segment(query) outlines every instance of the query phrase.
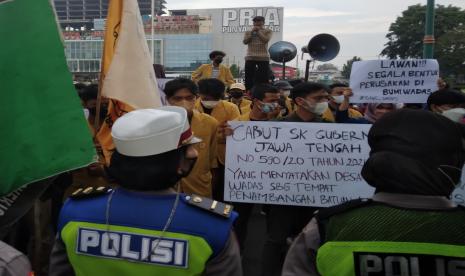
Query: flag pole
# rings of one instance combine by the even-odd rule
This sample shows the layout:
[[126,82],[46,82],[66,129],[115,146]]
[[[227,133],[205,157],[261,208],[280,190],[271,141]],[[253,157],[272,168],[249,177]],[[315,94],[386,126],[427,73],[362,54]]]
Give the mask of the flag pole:
[[94,119],[94,130],[93,137],[94,139],[97,134],[99,129],[98,128],[98,127],[100,123],[100,114],[102,98],[102,92],[103,76],[103,72],[101,71],[99,78],[98,92],[96,106],[96,113]]
[[155,62],[154,55],[154,12],[155,0],[151,0],[151,46],[152,64],[156,63]]

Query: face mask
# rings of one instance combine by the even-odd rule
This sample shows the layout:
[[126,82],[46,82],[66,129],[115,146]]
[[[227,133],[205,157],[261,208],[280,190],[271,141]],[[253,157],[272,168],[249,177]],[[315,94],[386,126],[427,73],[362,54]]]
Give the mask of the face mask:
[[270,113],[272,112],[277,108],[278,104],[276,103],[262,103],[261,108],[262,112],[265,113]]
[[242,97],[243,96],[243,92],[241,91],[232,91],[229,93],[232,98],[234,98],[238,99]]
[[219,103],[219,101],[201,101],[202,105],[206,108],[208,109],[212,109],[218,105]]
[[463,108],[454,108],[442,112],[441,114],[451,120],[455,122],[461,122],[465,115],[465,109]]
[[340,95],[338,96],[332,96],[333,99],[335,103],[340,104],[344,101],[344,95]]
[[191,113],[193,111],[195,102],[192,102],[184,100],[183,101],[177,104],[176,106],[181,107],[182,107],[188,111],[188,113]]
[[290,90],[285,90],[284,92],[283,90],[283,95],[287,97],[291,96],[290,95]]
[[85,117],[87,120],[89,117],[89,110],[86,108],[83,109]]
[[324,112],[328,107],[328,102],[322,102],[314,104],[313,104],[306,100],[304,100],[306,104],[307,105],[302,107],[306,109],[306,110],[314,114],[320,115],[324,113]]

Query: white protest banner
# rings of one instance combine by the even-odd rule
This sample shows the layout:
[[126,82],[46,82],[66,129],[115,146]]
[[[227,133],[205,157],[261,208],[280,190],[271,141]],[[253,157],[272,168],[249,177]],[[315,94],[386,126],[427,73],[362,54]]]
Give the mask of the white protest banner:
[[[288,123],[284,122],[246,122],[234,121],[229,123],[234,130],[234,135],[227,137],[226,163],[224,195],[224,201],[288,205],[327,207],[339,204],[352,199],[372,197],[375,189],[369,185],[361,178],[361,170],[369,154],[370,149],[366,139],[371,125],[365,124]],[[451,198],[457,203],[465,206],[465,184],[462,184],[455,191]]]
[[229,122],[234,131],[233,135],[228,137],[227,142],[224,201],[274,204],[327,207],[360,197],[370,197],[375,190],[365,183],[360,174],[361,169],[369,153],[367,138],[370,125],[365,125],[309,123],[243,122]]
[[438,89],[437,82],[439,75],[439,66],[437,61],[433,59],[420,59],[416,60],[374,60],[353,62],[350,79],[350,86],[355,93],[350,102],[359,103],[425,103],[429,95]]

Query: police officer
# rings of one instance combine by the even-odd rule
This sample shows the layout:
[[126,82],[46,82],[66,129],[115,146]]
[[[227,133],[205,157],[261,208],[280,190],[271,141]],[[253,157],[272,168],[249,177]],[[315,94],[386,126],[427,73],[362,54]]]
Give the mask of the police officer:
[[316,218],[311,221],[296,239],[287,255],[282,276],[329,275],[465,275],[465,208],[456,206],[449,198],[459,182],[465,157],[463,128],[457,124],[440,115],[421,110],[400,110],[385,115],[373,125],[368,136],[371,153],[362,170],[362,174],[367,183],[376,188],[375,194],[371,200],[358,200],[317,212]]
[[58,234],[51,258],[50,275],[238,275],[242,275],[238,244],[230,228],[237,216],[230,205],[193,195],[189,196],[176,192],[173,188],[180,179],[189,173],[196,161],[197,152],[191,145],[200,142],[191,131],[184,108],[171,106],[158,109],[146,109],[130,112],[118,119],[113,126],[112,135],[116,150],[113,154],[109,170],[120,186],[113,189],[102,187],[77,190],[65,204],[61,212],[58,228]]

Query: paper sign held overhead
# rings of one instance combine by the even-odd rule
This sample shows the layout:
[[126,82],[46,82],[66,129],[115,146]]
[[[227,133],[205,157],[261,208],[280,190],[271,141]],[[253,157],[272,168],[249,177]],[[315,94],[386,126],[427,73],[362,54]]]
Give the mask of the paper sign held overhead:
[[353,89],[354,95],[350,101],[356,103],[425,103],[429,95],[438,89],[437,82],[439,75],[439,66],[437,61],[433,59],[420,59],[416,60],[375,60],[354,62],[352,68],[350,80],[350,87]]

